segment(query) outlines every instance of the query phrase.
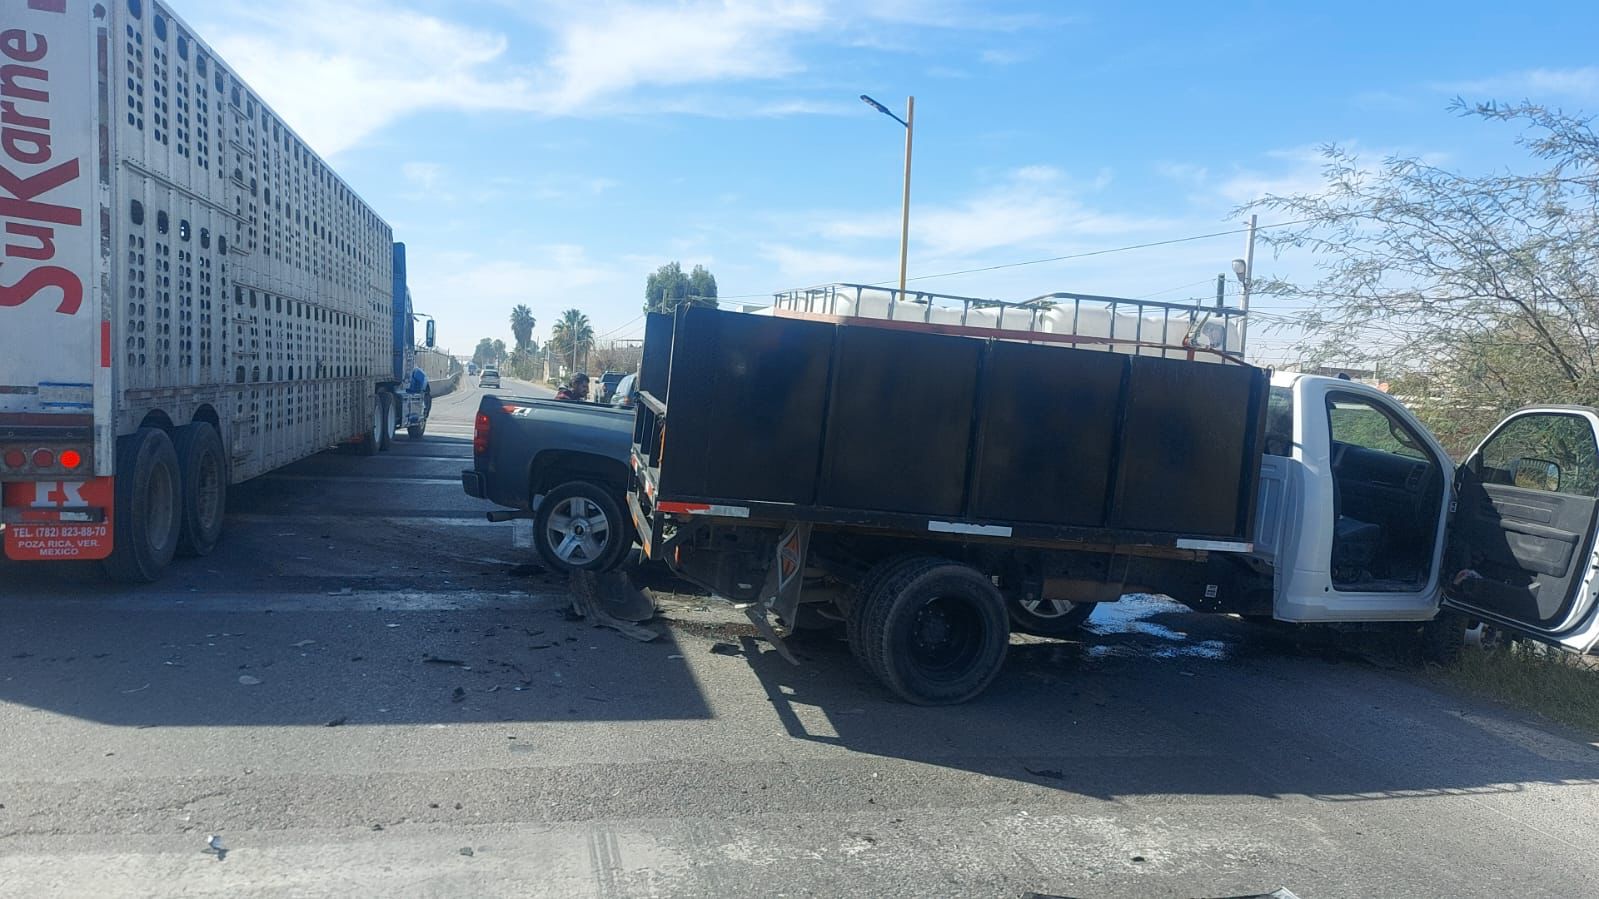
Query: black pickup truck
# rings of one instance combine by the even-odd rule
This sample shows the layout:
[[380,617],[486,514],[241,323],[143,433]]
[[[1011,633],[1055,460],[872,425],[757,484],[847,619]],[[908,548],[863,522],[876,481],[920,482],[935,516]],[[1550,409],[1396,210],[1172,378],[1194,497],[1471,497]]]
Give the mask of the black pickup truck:
[[482,398],[475,420],[473,468],[462,470],[462,487],[468,495],[488,500],[505,508],[488,513],[491,521],[533,518],[533,543],[542,560],[557,571],[606,570],[617,566],[633,544],[633,527],[624,511],[630,475],[628,467],[634,412],[591,403],[489,395]]

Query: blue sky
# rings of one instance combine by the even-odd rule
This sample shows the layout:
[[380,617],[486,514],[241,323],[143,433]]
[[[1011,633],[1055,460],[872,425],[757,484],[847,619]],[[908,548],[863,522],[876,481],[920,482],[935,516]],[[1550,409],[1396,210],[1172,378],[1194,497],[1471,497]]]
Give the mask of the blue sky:
[[[409,247],[417,306],[438,316],[442,342],[464,353],[483,335],[509,339],[508,308],[521,301],[534,308],[541,340],[561,308],[584,309],[603,339],[638,336],[644,276],[663,261],[707,265],[727,298],[839,280],[878,281],[896,277],[902,130],[855,99],[864,92],[901,111],[907,94],[918,98],[909,273],[914,277],[1220,231],[1238,225],[1233,208],[1263,193],[1315,189],[1318,145],[1338,141],[1375,161],[1390,152],[1417,154],[1473,171],[1521,163],[1510,129],[1450,115],[1449,98],[1535,100],[1577,111],[1599,108],[1596,3],[970,3],[959,0],[766,0],[658,3],[587,0],[295,0],[175,0],[174,6],[392,225]],[[1242,252],[1242,237],[1229,236],[1153,249],[916,282],[927,290],[1009,299],[1060,290],[1176,300],[1213,293],[1213,278]],[[1252,331],[1253,356],[1270,363],[1295,357],[1291,337]],[[1307,258],[1258,259],[1257,274],[1310,272]]]

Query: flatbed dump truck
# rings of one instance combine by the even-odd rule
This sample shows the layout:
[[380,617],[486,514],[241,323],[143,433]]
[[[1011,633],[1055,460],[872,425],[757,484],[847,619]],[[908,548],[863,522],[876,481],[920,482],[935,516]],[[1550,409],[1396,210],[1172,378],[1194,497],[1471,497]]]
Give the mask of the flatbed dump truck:
[[376,454],[399,426],[421,435],[427,398],[404,393],[413,325],[402,259],[389,226],[201,39],[160,1],[8,0],[0,40],[5,116],[0,162],[0,213],[6,222],[0,266],[0,523],[7,558],[34,561],[102,560],[109,575],[129,582],[154,580],[176,553],[204,555],[220,538],[227,487],[340,443]]
[[1375,387],[1340,379],[1262,370],[1242,362],[1244,311],[1062,293],[1018,303],[840,285],[784,294],[762,315],[691,309],[648,319],[626,502],[645,555],[743,608],[782,652],[784,636],[811,621],[842,621],[856,659],[902,699],[923,705],[960,702],[979,694],[1000,671],[1012,629],[1062,637],[1098,604],[1135,592],[1165,593],[1197,610],[1307,623],[1411,627],[1440,656],[1454,651],[1467,619],[1489,622],[1569,649],[1586,650],[1597,640],[1594,515],[1599,481],[1599,413],[1580,407],[1526,408],[1509,417],[1460,468],[1402,404]]

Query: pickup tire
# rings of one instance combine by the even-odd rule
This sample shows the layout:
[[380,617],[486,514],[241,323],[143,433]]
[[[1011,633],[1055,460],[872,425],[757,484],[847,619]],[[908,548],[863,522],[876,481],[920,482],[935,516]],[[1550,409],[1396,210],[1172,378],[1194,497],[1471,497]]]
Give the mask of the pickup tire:
[[1003,597],[987,576],[972,567],[940,559],[924,559],[898,567],[890,578],[882,582],[867,600],[862,616],[862,642],[874,673],[897,696],[916,705],[944,705],[965,702],[983,691],[1001,671],[1009,643],[1009,624]]
[[222,533],[228,483],[227,463],[221,439],[214,427],[208,422],[196,421],[176,431],[174,443],[182,487],[181,524],[176,553],[183,556],[199,557],[211,554]]
[[631,545],[629,524],[623,516],[617,501],[605,487],[588,481],[568,481],[545,493],[534,519],[534,545],[541,559],[552,569],[568,573],[578,571],[602,572],[616,567]]
[[1036,636],[1050,638],[1065,638],[1076,634],[1098,607],[1098,603],[1077,603],[1065,600],[1042,599],[1031,601],[1012,600],[1007,602],[1007,609],[1014,630]]
[[178,545],[183,501],[182,480],[174,447],[166,432],[154,427],[144,427],[117,440],[113,516],[113,552],[101,565],[111,579],[125,583],[147,583],[155,581],[173,558]]

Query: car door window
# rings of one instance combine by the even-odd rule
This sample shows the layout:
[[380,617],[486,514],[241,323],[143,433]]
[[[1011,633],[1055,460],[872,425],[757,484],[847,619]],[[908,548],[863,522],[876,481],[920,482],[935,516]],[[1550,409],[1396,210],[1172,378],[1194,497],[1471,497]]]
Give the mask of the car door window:
[[1596,446],[1592,428],[1585,417],[1569,413],[1532,413],[1512,419],[1482,446],[1472,465],[1484,484],[1494,484],[1575,496],[1594,497],[1599,489],[1599,450]]

